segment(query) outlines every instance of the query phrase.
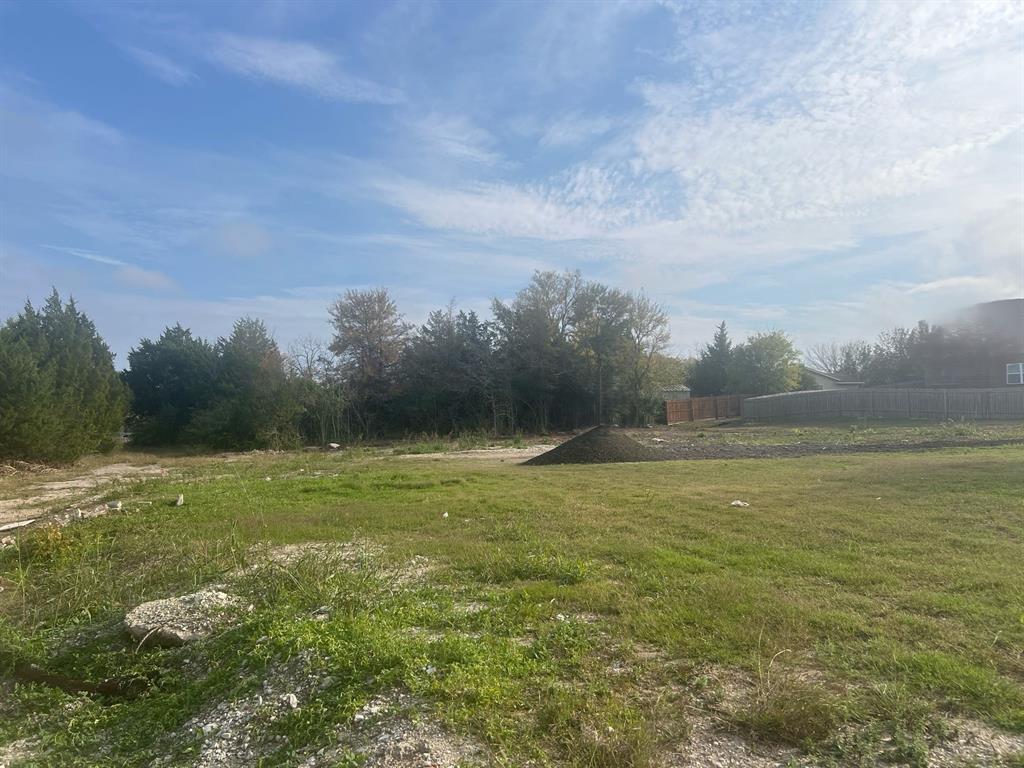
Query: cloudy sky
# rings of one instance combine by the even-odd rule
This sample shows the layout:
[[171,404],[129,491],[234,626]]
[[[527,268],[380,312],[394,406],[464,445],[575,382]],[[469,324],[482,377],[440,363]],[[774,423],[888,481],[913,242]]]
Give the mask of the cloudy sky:
[[485,312],[492,297],[507,298],[538,269],[571,269],[620,287],[645,290],[670,310],[676,351],[690,353],[724,318],[738,335],[769,328],[787,329],[801,347],[821,340],[872,337],[883,327],[933,317],[970,302],[1020,296],[1024,287],[1024,4],[1017,2],[656,2],[548,3],[418,2],[330,4],[291,2],[0,4],[0,318],[56,288],[75,296],[119,355],[175,320],[216,338],[242,313],[263,317],[284,345],[301,334],[327,335],[325,304],[345,288],[388,285],[411,321],[450,301]]

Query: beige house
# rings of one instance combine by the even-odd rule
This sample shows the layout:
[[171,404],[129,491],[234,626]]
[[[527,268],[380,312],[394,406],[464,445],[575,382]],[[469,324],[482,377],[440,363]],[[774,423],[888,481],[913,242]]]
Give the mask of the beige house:
[[801,366],[805,376],[808,377],[814,381],[818,389],[825,390],[854,389],[862,387],[864,383],[857,381],[845,381],[834,375],[815,370],[806,366]]

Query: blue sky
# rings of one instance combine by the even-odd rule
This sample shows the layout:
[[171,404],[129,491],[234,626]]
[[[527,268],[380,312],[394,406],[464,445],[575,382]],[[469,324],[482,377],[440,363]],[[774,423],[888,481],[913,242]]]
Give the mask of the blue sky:
[[225,333],[242,313],[263,317],[284,346],[301,335],[328,336],[325,305],[345,288],[386,285],[413,322],[450,301],[485,312],[492,298],[507,298],[538,269],[570,269],[623,288],[645,290],[670,310],[676,352],[689,353],[725,318],[737,336],[773,327],[788,330],[799,345],[875,335],[883,327],[935,317],[966,303],[1021,295],[1024,278],[1024,5],[1016,1],[979,3],[641,2],[620,3],[325,3],[0,3],[0,318],[56,288],[77,298],[123,362],[130,346],[176,320],[211,338]]

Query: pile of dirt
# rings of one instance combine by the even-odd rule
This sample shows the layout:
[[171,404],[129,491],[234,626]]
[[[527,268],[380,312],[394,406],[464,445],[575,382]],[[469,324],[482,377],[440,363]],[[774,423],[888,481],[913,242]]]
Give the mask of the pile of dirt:
[[605,425],[599,425],[563,443],[555,448],[525,462],[528,465],[579,464],[641,462],[657,460],[662,457],[655,450],[642,445],[615,428]]

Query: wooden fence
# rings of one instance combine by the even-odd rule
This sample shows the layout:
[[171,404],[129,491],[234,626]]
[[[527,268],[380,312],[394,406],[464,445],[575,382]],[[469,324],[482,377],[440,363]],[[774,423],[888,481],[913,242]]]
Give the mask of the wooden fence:
[[937,420],[954,419],[985,420],[1004,420],[1024,419],[1024,387],[1016,388],[972,389],[908,389],[886,388],[813,391],[797,392],[751,398],[742,401],[742,414],[744,418],[768,421],[852,417]]
[[694,398],[682,400],[666,400],[666,422],[669,424],[710,419],[729,418],[735,418],[741,416],[741,406],[744,396],[732,395],[725,396]]

